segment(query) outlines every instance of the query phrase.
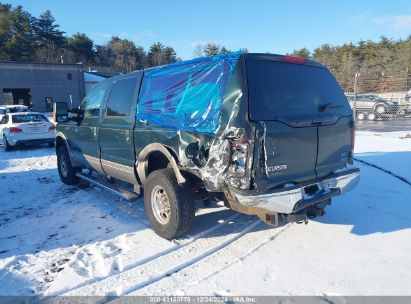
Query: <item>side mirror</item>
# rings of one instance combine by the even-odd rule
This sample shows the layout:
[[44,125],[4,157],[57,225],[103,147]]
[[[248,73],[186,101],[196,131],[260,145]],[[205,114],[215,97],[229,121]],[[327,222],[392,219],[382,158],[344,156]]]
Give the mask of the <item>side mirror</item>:
[[57,102],[53,104],[53,116],[55,121],[58,122],[63,122],[68,121],[68,106],[66,102]]
[[76,108],[69,111],[68,116],[69,114],[69,119],[77,122],[78,125],[84,118],[84,110]]

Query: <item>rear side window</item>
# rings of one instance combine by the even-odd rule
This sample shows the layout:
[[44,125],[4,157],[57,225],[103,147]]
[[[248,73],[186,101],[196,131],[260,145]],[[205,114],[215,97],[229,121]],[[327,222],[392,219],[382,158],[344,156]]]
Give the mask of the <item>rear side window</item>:
[[9,116],[7,115],[3,116],[3,117],[0,122],[0,124],[7,124],[9,120]]
[[37,122],[44,122],[44,121],[48,122],[48,120],[44,115],[38,114],[28,114],[24,115],[13,115],[12,118],[12,123],[20,123]]
[[110,96],[108,100],[106,116],[115,117],[130,116],[133,106],[135,100],[134,99],[137,78],[132,78],[124,79],[116,81],[112,88]]
[[230,80],[239,56],[238,52],[197,59],[152,69],[145,72],[139,96],[137,115],[137,120],[145,120],[156,125],[171,129],[189,131],[207,134],[214,134],[218,127],[224,93]]
[[[351,115],[351,111],[348,104],[345,96],[334,77],[327,69],[305,65],[286,63],[273,61],[253,60],[246,61],[249,95],[249,102],[250,118],[257,120],[296,119],[303,117],[311,117],[320,115],[323,113],[331,113],[345,115]],[[333,105],[328,107],[324,111],[324,105],[331,104]]]

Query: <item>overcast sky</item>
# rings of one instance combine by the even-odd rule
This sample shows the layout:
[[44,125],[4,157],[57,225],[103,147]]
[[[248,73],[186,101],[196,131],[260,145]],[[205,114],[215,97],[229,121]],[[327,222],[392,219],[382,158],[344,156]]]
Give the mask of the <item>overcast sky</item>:
[[361,39],[378,40],[381,35],[396,39],[408,37],[411,33],[411,0],[385,0],[373,1],[369,0],[319,1],[290,1],[258,0],[250,1],[232,0],[176,1],[150,0],[138,1],[134,0],[116,1],[77,0],[61,1],[44,0],[40,1],[27,0],[13,1],[6,1],[14,6],[21,5],[33,15],[38,17],[44,10],[50,10],[63,30],[69,35],[78,32],[84,32],[98,44],[106,43],[110,37],[114,35],[131,40],[147,49],[152,43],[159,41],[174,48],[178,56],[184,59],[191,59],[195,45],[210,42],[215,42],[233,51],[246,47],[252,52],[267,52],[283,54],[305,46],[311,51],[318,46],[325,43],[336,45],[346,42],[357,42]]

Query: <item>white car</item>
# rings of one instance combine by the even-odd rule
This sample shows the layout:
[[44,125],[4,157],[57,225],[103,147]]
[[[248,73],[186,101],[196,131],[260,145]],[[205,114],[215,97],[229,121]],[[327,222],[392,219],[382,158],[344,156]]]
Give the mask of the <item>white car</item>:
[[14,146],[20,145],[43,144],[47,143],[50,147],[54,147],[56,126],[50,122],[44,114],[35,112],[28,112],[26,113],[6,113],[0,121],[0,137],[3,141],[3,146],[6,151],[12,150]]
[[21,105],[3,105],[1,106],[0,107],[0,120],[1,120],[3,116],[7,113],[27,112],[30,112],[29,108],[27,106]]

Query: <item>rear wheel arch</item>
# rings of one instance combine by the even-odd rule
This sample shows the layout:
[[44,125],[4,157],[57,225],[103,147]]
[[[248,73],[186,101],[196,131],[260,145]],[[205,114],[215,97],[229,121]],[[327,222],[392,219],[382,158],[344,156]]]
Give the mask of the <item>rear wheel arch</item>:
[[178,159],[176,153],[171,149],[159,143],[151,143],[144,148],[139,154],[137,158],[136,166],[136,170],[139,178],[142,184],[144,185],[146,181],[149,174],[154,171],[160,169],[164,169],[170,166],[173,170],[176,176],[176,178],[179,184],[182,184],[186,182],[186,180],[181,173],[178,167]]

